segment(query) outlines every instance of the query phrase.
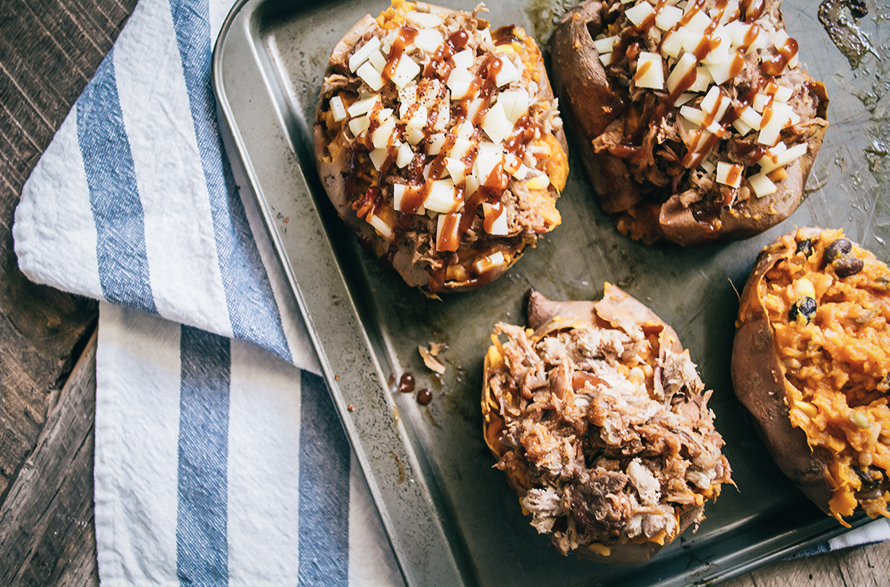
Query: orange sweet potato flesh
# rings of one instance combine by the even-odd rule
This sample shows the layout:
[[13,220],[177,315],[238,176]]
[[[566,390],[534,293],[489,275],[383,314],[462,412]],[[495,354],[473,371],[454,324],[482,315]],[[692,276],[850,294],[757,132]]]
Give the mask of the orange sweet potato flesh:
[[[604,30],[604,5],[597,0],[589,0],[564,14],[551,41],[551,67],[554,89],[560,100],[561,111],[575,133],[575,144],[603,210],[614,215],[617,227],[624,233],[648,243],[663,239],[682,245],[696,246],[720,239],[742,239],[756,235],[786,219],[803,201],[806,181],[822,143],[827,127],[825,119],[828,101],[823,84],[807,76],[806,86],[817,102],[817,118],[804,130],[804,140],[809,146],[807,154],[785,167],[786,178],[775,182],[778,190],[763,197],[735,201],[732,205],[704,211],[683,203],[679,193],[661,193],[657,199],[650,195],[653,186],[639,183],[632,175],[624,159],[614,155],[608,149],[595,152],[592,141],[607,130],[615,128],[614,122],[627,115],[622,111],[622,99],[613,88],[592,39]],[[768,11],[780,0],[764,0]]]
[[[781,237],[762,250],[742,293],[731,366],[735,392],[752,416],[776,465],[821,509],[846,526],[845,518],[861,507],[872,517],[887,515],[888,482],[887,475],[889,438],[881,431],[890,425],[890,412],[887,408],[886,371],[890,370],[887,318],[890,314],[887,267],[871,254],[855,245],[849,255],[863,261],[862,269],[852,275],[839,274],[825,253],[827,246],[843,237],[841,231],[803,228]],[[813,286],[816,309],[810,320],[789,316],[791,305],[800,297],[802,279]],[[812,254],[797,252],[798,242],[812,242]]]

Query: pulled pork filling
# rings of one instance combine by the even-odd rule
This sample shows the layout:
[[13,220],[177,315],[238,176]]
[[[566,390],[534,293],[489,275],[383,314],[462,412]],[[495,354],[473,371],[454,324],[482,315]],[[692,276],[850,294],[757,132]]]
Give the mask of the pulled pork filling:
[[566,554],[580,546],[606,556],[616,544],[653,542],[662,545],[673,540],[686,525],[703,520],[702,503],[719,495],[721,483],[730,482],[730,466],[721,452],[723,440],[713,427],[714,413],[706,407],[711,391],[706,392],[687,351],[675,352],[662,323],[614,327],[601,315],[589,324],[567,323],[541,335],[517,326],[498,324],[486,359],[488,378],[483,404],[487,443],[500,458],[497,467],[505,472],[537,532],[548,534],[560,553]]
[[554,203],[569,174],[567,156],[556,135],[563,126],[543,68],[541,54],[536,44],[520,27],[508,26],[492,31],[487,22],[467,12],[439,11],[417,4],[395,0],[354,44],[341,54],[333,54],[318,115],[331,161],[344,161],[345,198],[360,219],[368,223],[389,248],[390,259],[401,246],[413,251],[413,262],[431,275],[428,289],[436,293],[448,282],[481,284],[508,266],[526,247],[562,222]]
[[787,235],[779,245],[789,253],[768,272],[760,283],[758,293],[774,331],[776,350],[783,365],[786,382],[786,401],[793,426],[804,429],[810,448],[821,447],[834,457],[828,472],[834,493],[829,505],[831,513],[842,523],[859,505],[870,517],[889,516],[887,505],[890,500],[890,409],[887,404],[890,380],[890,270],[872,254],[845,238],[841,230],[826,230],[811,238]]
[[611,113],[613,120],[593,142],[595,153],[607,152],[624,160],[634,181],[640,185],[645,202],[635,204],[619,218],[618,227],[624,232],[648,241],[656,239],[638,219],[647,205],[662,204],[674,194],[702,223],[740,202],[777,192],[777,183],[786,177],[784,167],[807,155],[809,139],[828,123],[824,119],[827,102],[823,87],[808,76],[799,63],[797,42],[786,34],[778,0],[640,0],[635,2],[607,0],[603,3],[604,27],[593,40],[617,101]]

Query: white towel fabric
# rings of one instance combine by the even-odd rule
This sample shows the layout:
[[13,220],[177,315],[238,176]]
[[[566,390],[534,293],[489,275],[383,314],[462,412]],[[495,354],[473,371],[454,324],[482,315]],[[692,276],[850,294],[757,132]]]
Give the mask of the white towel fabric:
[[[232,0],[142,0],[25,185],[13,230],[20,269],[34,281],[108,302],[100,306],[96,429],[95,512],[100,578],[104,584],[386,585],[402,581],[318,370],[318,364],[251,199],[238,193],[219,134],[210,77],[211,47]],[[861,535],[847,534],[844,545],[890,538],[890,526],[881,521]]]

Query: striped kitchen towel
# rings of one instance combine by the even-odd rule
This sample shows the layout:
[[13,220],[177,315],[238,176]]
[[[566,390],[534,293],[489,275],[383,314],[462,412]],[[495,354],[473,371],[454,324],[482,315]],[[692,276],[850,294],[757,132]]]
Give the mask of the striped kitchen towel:
[[220,137],[210,75],[211,47],[232,0],[142,0],[25,185],[13,230],[20,268],[31,280],[104,301],[100,310],[95,448],[95,517],[100,579],[106,585],[188,584],[209,585],[381,585],[402,583],[395,560],[319,372],[318,363],[250,195],[240,194]]
[[[13,230],[20,269],[32,280],[100,300],[95,463],[95,514],[100,578],[104,584],[385,585],[402,581],[318,370],[317,361],[250,196],[239,192],[220,137],[210,78],[211,48],[232,0],[143,0],[26,183]],[[890,536],[883,521],[881,539]]]

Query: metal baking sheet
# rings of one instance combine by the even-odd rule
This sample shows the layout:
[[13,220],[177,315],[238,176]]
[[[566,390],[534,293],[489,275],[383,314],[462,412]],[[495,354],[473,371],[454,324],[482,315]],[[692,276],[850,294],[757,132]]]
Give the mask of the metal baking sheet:
[[[314,165],[311,126],[329,51],[344,32],[366,13],[376,14],[387,6],[386,0],[295,2],[287,0],[243,0],[236,5],[224,25],[214,53],[213,80],[222,116],[318,352],[336,406],[358,458],[408,585],[680,585],[719,582],[838,535],[843,529],[808,502],[775,468],[732,392],[729,367],[737,298],[758,251],[773,238],[797,226],[839,227],[882,258],[890,259],[890,212],[886,198],[890,133],[887,64],[876,55],[887,55],[890,11],[886,0],[857,21],[841,3],[823,2],[823,14],[835,18],[827,29],[819,20],[819,4],[803,0],[785,0],[784,12],[789,33],[800,42],[802,60],[829,89],[831,126],[808,184],[808,199],[790,219],[757,238],[694,249],[665,245],[645,246],[620,235],[597,205],[579,161],[572,156],[570,180],[558,204],[564,222],[503,277],[480,290],[433,300],[404,285],[395,272],[384,268],[339,221],[320,184]],[[645,302],[676,329],[714,395],[711,401],[737,486],[706,506],[707,517],[696,533],[688,531],[651,561],[631,567],[604,566],[560,555],[529,524],[483,441],[479,406],[483,354],[495,322],[524,323],[524,294],[531,286],[554,299],[596,299],[607,280]],[[556,17],[571,4],[562,0],[509,0],[490,4],[488,17],[495,26],[515,22],[546,43]],[[447,372],[440,379],[424,368],[417,347],[432,342],[447,343]],[[435,397],[428,409],[418,405],[412,395],[396,393],[390,380],[408,371],[417,378],[417,388],[431,388]],[[472,9],[477,0],[455,0],[450,7]],[[829,28],[845,50],[832,43]]]

